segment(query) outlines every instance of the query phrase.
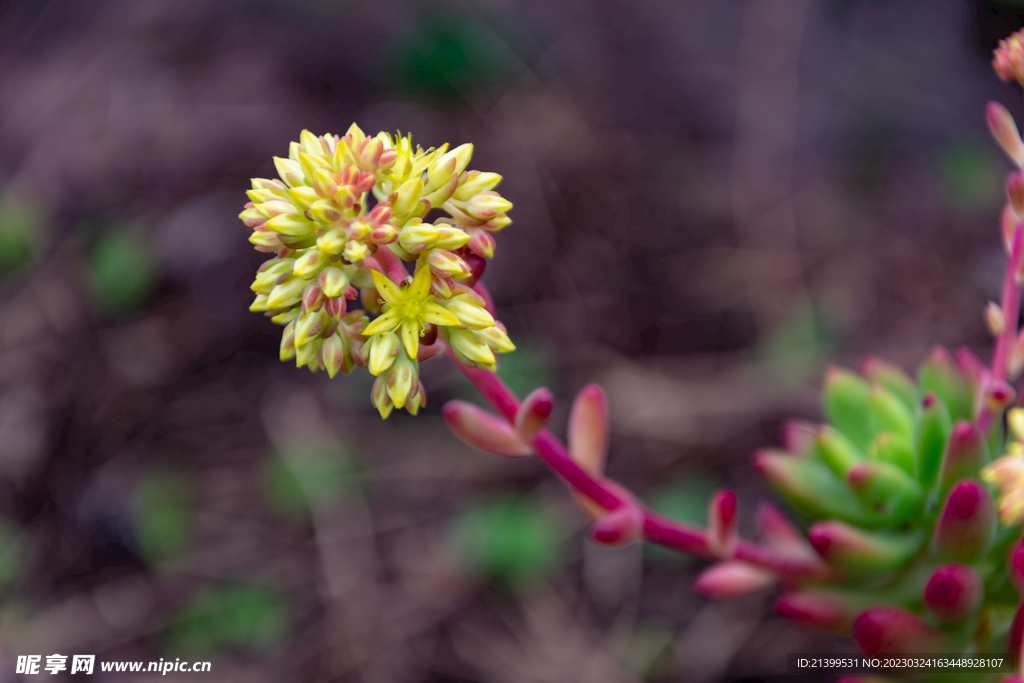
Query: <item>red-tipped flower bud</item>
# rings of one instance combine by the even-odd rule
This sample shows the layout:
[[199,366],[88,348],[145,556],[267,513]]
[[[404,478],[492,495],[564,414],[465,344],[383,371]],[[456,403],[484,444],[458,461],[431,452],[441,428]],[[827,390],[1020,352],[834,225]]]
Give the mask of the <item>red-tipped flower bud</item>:
[[924,602],[927,608],[940,619],[951,622],[961,621],[972,615],[980,606],[983,595],[983,587],[980,575],[970,566],[957,564],[949,564],[938,568],[932,575],[926,585],[924,593]]
[[935,550],[941,557],[951,560],[970,561],[982,556],[991,546],[997,527],[997,515],[995,502],[989,490],[977,480],[967,479],[954,486],[948,495],[936,526],[932,543]]
[[857,575],[881,573],[897,570],[911,560],[924,542],[922,534],[886,532],[867,532],[838,521],[825,521],[814,525],[809,532],[809,541],[822,558],[844,572]]
[[595,521],[591,528],[591,537],[597,542],[607,546],[618,547],[640,540],[643,535],[643,513],[638,506],[631,504],[626,504]]
[[807,626],[832,630],[846,630],[854,620],[858,610],[847,597],[825,590],[809,590],[789,593],[781,597],[776,604],[776,610],[781,616]]
[[945,642],[943,635],[926,624],[912,613],[896,607],[876,607],[863,612],[854,623],[854,638],[865,653],[872,654],[904,655],[909,654],[942,652]]
[[524,441],[528,441],[534,438],[541,430],[545,428],[553,408],[553,396],[547,388],[538,388],[526,397],[521,404],[515,420],[516,430]]
[[599,476],[603,470],[608,448],[608,415],[606,398],[603,389],[598,384],[590,384],[579,391],[573,404],[568,425],[568,447],[574,461],[593,476]]
[[716,563],[700,574],[694,584],[694,590],[704,595],[717,598],[725,598],[741,596],[761,590],[774,584],[778,577],[771,572],[747,563],[735,560]]
[[736,494],[728,490],[721,490],[715,494],[709,504],[708,519],[707,542],[709,550],[716,556],[722,558],[728,558],[732,556],[737,543],[738,504]]
[[447,403],[442,410],[443,418],[451,431],[466,444],[479,449],[507,457],[517,457],[531,454],[530,448],[519,436],[510,424],[472,404],[462,401],[454,400]]

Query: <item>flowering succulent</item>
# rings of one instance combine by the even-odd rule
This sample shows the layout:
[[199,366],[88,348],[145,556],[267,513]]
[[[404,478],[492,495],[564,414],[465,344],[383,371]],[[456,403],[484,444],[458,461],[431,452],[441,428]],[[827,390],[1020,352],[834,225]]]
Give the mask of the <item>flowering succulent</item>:
[[[303,135],[286,159],[275,160],[282,180],[255,180],[242,218],[254,231],[251,242],[277,255],[261,267],[252,288],[258,295],[252,307],[285,326],[281,357],[333,374],[359,365],[377,376],[371,399],[385,418],[396,406],[416,413],[426,400],[417,364],[448,347],[455,363],[492,407],[494,414],[462,400],[447,403],[442,414],[450,429],[467,444],[508,458],[534,454],[563,479],[591,524],[591,538],[609,546],[644,540],[715,561],[695,582],[698,592],[724,598],[778,586],[778,612],[803,624],[849,633],[866,653],[1008,652],[1018,669],[1024,635],[1024,542],[1024,408],[1015,407],[1014,381],[1024,368],[1024,334],[1020,330],[1021,287],[1024,282],[1024,175],[1015,171],[1009,178],[1001,228],[1008,261],[1001,302],[987,304],[983,317],[997,343],[989,365],[965,348],[953,355],[939,347],[920,365],[915,379],[881,359],[869,358],[859,373],[834,367],[826,371],[823,425],[789,422],[782,431],[783,447],[758,452],[753,465],[796,513],[795,522],[767,503],[757,510],[760,544],[737,536],[738,502],[733,492],[721,490],[710,500],[707,528],[686,525],[655,513],[603,472],[609,442],[605,393],[595,384],[582,389],[571,408],[566,446],[546,428],[553,406],[553,394],[541,387],[520,401],[494,373],[494,353],[514,349],[478,278],[511,205],[492,191],[501,177],[465,170],[472,147],[413,151],[410,137],[366,136],[354,125],[344,137]],[[1003,106],[990,102],[986,116],[993,137],[1019,168],[1024,167],[1024,146],[1012,117]],[[1002,79],[1024,81],[1023,33],[1002,41],[992,64]],[[445,209],[449,217],[425,224],[423,217],[433,208]],[[360,295],[365,311],[347,311],[346,301]],[[401,262],[415,263],[411,278]]]
[[[265,313],[284,327],[280,357],[315,371],[324,368],[330,376],[364,366],[378,378],[370,397],[384,418],[397,406],[415,414],[427,399],[418,371],[419,362],[439,353],[438,332],[457,358],[469,365],[494,370],[496,354],[515,349],[502,324],[494,319],[486,290],[478,280],[495,247],[494,235],[511,222],[506,213],[513,205],[493,190],[501,180],[500,174],[466,170],[473,152],[472,144],[424,150],[412,144],[411,136],[380,134],[369,138],[354,123],[343,137],[302,132],[299,142],[291,142],[288,158],[274,158],[279,179],[254,179],[241,219],[253,230],[250,240],[258,250],[276,255],[261,265],[251,288],[257,295],[249,310]],[[448,215],[426,223],[424,218],[434,208]],[[348,302],[360,297],[365,309],[348,311]],[[413,262],[414,276],[410,279],[403,262]],[[368,314],[381,314],[370,323]]]

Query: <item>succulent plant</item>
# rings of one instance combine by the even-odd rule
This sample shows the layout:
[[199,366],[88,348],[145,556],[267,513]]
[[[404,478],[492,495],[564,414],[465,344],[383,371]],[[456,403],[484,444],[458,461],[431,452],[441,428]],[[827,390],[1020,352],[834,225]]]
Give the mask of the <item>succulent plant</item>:
[[1004,453],[1002,413],[1015,396],[1007,383],[992,381],[989,370],[966,348],[954,356],[938,347],[919,368],[916,381],[893,365],[872,357],[858,374],[838,367],[827,370],[824,389],[825,424],[788,423],[783,430],[784,449],[758,452],[754,464],[778,494],[806,519],[808,546],[824,563],[821,574],[782,581],[786,587],[777,605],[781,614],[804,623],[851,633],[864,652],[889,654],[975,652],[1003,652],[1021,598],[1006,568],[1014,569],[1019,529],[1017,519],[1000,523],[995,497],[982,479],[994,453]]

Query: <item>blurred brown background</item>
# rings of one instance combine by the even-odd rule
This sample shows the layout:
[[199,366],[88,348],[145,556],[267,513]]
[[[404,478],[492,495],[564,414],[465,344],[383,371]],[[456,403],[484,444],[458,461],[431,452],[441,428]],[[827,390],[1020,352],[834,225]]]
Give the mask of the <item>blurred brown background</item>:
[[[170,674],[162,680],[519,683],[740,680],[784,672],[786,652],[842,649],[842,641],[792,628],[773,615],[770,592],[731,602],[710,602],[689,591],[701,564],[654,548],[599,549],[585,540],[585,522],[560,484],[534,460],[510,462],[470,451],[444,430],[438,413],[445,400],[472,394],[442,359],[423,367],[430,400],[425,414],[379,420],[369,403],[367,374],[330,380],[277,362],[279,328],[248,310],[250,280],[259,262],[237,217],[251,176],[267,177],[300,130],[342,133],[354,119],[368,132],[410,130],[423,145],[476,143],[472,168],[503,173],[502,193],[516,204],[486,278],[520,350],[503,360],[502,375],[522,393],[544,383],[557,393],[559,430],[575,390],[596,379],[609,391],[613,420],[611,473],[669,515],[697,523],[716,485],[739,490],[746,515],[769,494],[747,467],[754,449],[775,443],[782,417],[818,417],[816,386],[828,361],[855,365],[871,350],[910,367],[936,342],[987,351],[981,305],[998,294],[1002,264],[997,227],[1006,163],[986,137],[983,103],[996,98],[1022,115],[1019,89],[1002,86],[987,65],[996,40],[1020,27],[1024,4],[1009,0],[656,0],[598,3],[507,0],[433,2],[4,0],[0,16],[0,681],[13,680],[17,654],[98,654],[98,660],[211,660],[212,674]],[[151,680],[145,676],[97,673],[85,680]]]

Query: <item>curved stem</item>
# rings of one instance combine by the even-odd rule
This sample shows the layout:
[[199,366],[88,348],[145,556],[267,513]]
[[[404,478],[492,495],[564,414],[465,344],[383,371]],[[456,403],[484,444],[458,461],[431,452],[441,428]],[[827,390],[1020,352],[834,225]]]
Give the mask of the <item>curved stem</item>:
[[402,262],[387,245],[380,245],[373,254],[384,273],[393,281],[397,284],[401,284],[408,276],[406,269]]
[[1024,230],[1018,222],[1011,245],[1009,261],[1005,277],[1001,305],[1005,326],[997,341],[992,365],[993,379],[997,381],[1005,381],[1009,374],[1010,357],[1018,332],[1021,287],[1017,280],[1017,275],[1021,268],[1021,262],[1024,257]]
[[[643,534],[648,541],[686,553],[709,559],[716,557],[709,548],[705,529],[684,524],[657,514],[618,493],[604,481],[591,475],[572,459],[566,448],[557,437],[545,428],[530,442],[539,458],[569,486],[606,510],[613,510],[624,504],[638,504],[643,514]],[[785,576],[800,575],[820,575],[824,573],[823,565],[812,560],[784,555],[773,550],[744,541],[739,541],[732,559],[741,560],[773,571]],[[464,365],[452,353],[449,357],[498,414],[513,424],[519,408],[519,400],[494,372]]]

